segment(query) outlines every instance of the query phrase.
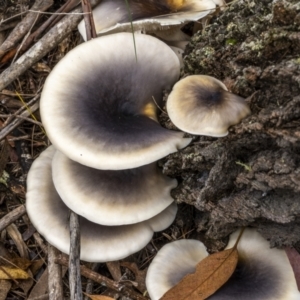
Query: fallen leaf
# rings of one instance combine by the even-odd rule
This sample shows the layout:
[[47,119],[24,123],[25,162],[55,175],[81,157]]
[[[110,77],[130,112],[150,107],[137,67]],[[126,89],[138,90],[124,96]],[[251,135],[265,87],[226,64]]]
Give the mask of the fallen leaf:
[[84,294],[93,300],[114,300],[116,299],[107,296],[99,295],[91,295],[84,293]]
[[122,276],[120,266],[120,262],[118,261],[113,261],[111,262],[106,262],[106,265],[110,273],[114,280],[118,282],[121,278]]
[[198,263],[195,273],[186,275],[179,283],[164,294],[160,300],[173,300],[177,299],[184,300],[205,300],[227,282],[235,270],[238,262],[238,255],[237,246],[241,238],[244,231],[243,227],[238,237],[233,248],[229,249],[210,255]]
[[0,280],[3,279],[28,279],[29,277],[28,273],[25,271],[19,268],[7,266],[1,266],[0,269]]
[[238,260],[238,252],[236,248],[230,249],[213,254],[207,257],[198,263],[195,273],[186,276],[175,286],[162,296],[162,300],[180,299],[181,300],[203,300],[207,298],[219,289],[232,275],[236,267]]
[[7,299],[7,295],[10,290],[10,289],[12,285],[11,281],[5,280],[0,280],[0,298],[1,300],[3,299]]

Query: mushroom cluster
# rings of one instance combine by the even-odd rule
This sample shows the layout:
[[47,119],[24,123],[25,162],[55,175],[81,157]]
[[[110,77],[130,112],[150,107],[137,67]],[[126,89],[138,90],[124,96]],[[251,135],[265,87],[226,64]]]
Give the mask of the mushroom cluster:
[[[269,243],[259,234],[254,230],[248,228],[244,232],[237,246],[239,255],[237,267],[230,279],[214,294],[206,299],[214,300],[299,300],[300,296],[292,267],[284,250],[274,249],[270,249]],[[195,272],[197,264],[208,255],[204,246],[200,241],[194,240],[179,240],[166,245],[161,249],[153,260],[148,269],[146,280],[147,289],[152,300],[158,300],[170,289],[174,286],[186,275]],[[239,235],[239,230],[230,236],[230,240],[226,249],[229,249],[233,247]]]
[[55,67],[47,79],[42,94],[40,107],[42,119],[49,138],[53,145],[43,152],[33,164],[28,176],[26,202],[27,212],[36,229],[45,237],[47,241],[65,253],[69,252],[69,233],[68,224],[69,208],[81,216],[81,259],[88,261],[101,262],[121,259],[141,249],[151,240],[153,232],[163,230],[172,223],[176,215],[177,207],[170,195],[170,190],[177,185],[177,181],[164,176],[155,164],[157,160],[186,146],[191,140],[183,137],[183,133],[168,130],[158,125],[155,103],[161,104],[163,90],[171,88],[178,78],[180,69],[178,58],[170,48],[156,38],[146,35],[137,35],[134,46],[131,33],[119,33],[95,39],[78,46],[68,53]]
[[[42,94],[40,108],[43,125],[52,144],[34,163],[28,175],[26,204],[29,217],[37,229],[49,242],[65,253],[69,253],[68,209],[81,216],[81,258],[87,261],[107,261],[121,259],[142,248],[151,240],[153,232],[163,230],[173,222],[177,208],[169,192],[177,185],[177,181],[164,176],[156,165],[156,161],[187,146],[192,139],[182,137],[184,133],[166,129],[160,126],[157,120],[157,107],[162,106],[162,90],[170,90],[180,76],[180,62],[174,51],[160,40],[149,35],[137,34],[133,40],[132,33],[115,33],[100,37],[82,44],[70,51],[55,67],[46,80]],[[182,80],[175,85],[167,103],[167,109],[173,122],[181,129],[190,133],[217,136],[226,136],[228,126],[235,124],[249,113],[249,109],[242,99],[227,92],[226,87],[217,80],[206,76],[191,76]],[[130,1],[133,19],[137,21],[144,17],[143,4],[149,10],[152,24],[165,23],[165,12],[182,11],[180,22],[171,16],[166,18],[179,26],[192,19],[189,8],[197,9],[196,20],[214,10],[222,1],[168,1],[160,6],[154,1]],[[104,0],[99,7],[108,7],[117,14],[105,14],[106,26],[116,26],[116,21],[129,22],[124,16],[124,1]],[[153,12],[151,4],[161,9],[159,13]],[[211,129],[213,123],[217,123],[217,129]],[[190,98],[195,94],[200,100]],[[233,122],[231,115],[238,115]],[[111,21],[111,15],[118,18]],[[201,127],[200,133],[194,127]],[[215,90],[215,94],[210,94],[210,90]],[[223,117],[217,112],[221,109]],[[186,80],[188,85],[182,86]]]

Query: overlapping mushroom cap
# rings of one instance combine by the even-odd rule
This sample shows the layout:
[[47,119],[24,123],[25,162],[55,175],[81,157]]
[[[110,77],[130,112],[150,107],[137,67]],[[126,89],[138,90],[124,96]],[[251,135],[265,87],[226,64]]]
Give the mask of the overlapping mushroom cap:
[[[134,21],[132,23],[134,30],[141,30],[150,33],[155,32],[159,33],[163,30],[167,30],[172,26],[183,26],[186,22],[197,21],[214,11],[216,7],[221,1],[205,0],[145,0],[141,1],[137,0],[128,0],[128,7],[125,0],[103,0],[93,11],[93,16],[95,24],[96,32],[98,35],[109,34],[116,32],[131,32],[132,29],[130,21]],[[84,21],[79,24],[78,29],[85,41],[86,39],[86,35]]]
[[179,240],[165,245],[157,254],[151,263],[147,271],[146,284],[149,294],[152,300],[160,299],[166,292],[174,286],[186,275],[195,272],[197,263],[206,257],[208,254],[204,245],[200,242],[196,240]]
[[176,180],[164,176],[154,163],[133,169],[121,170],[115,171],[94,169],[79,164],[69,159],[58,150],[53,158],[52,167],[52,175],[54,184],[57,191],[63,201],[70,209],[91,221],[97,223],[104,225],[117,225],[130,224],[140,222],[150,218],[158,214],[173,202],[170,192],[177,184]]
[[250,114],[250,110],[244,99],[227,91],[226,86],[218,80],[212,77],[204,75],[191,75],[181,80],[174,85],[173,89],[168,98],[166,107],[171,121],[180,129],[191,134],[212,136],[215,137],[222,137],[227,135],[229,127],[238,123],[245,117]]
[[191,139],[183,139],[183,134],[162,128],[155,120],[156,112],[155,102],[160,104],[163,90],[171,87],[179,77],[179,61],[173,51],[164,43],[153,37],[145,35],[135,35],[135,44],[131,33],[120,33],[94,39],[78,46],[67,54],[56,66],[47,78],[42,94],[40,107],[42,119],[49,138],[56,148],[72,159],[84,165],[99,169],[119,170],[138,167],[155,161],[186,146]]
[[[159,231],[164,229],[172,223],[178,209],[174,202],[156,216],[146,221],[136,224],[120,226],[105,226],[93,223],[80,216],[81,246],[81,259],[86,261],[101,262],[121,259],[143,248],[151,239],[154,231]],[[26,206],[28,215],[36,229],[44,236],[46,240],[64,253],[69,253],[70,234],[69,233],[69,208],[62,202],[53,185],[51,171],[51,163],[55,150],[52,146],[43,152],[35,161],[32,166],[28,175],[27,184]]]
[[[295,279],[293,271],[284,250],[274,249],[270,249],[269,243],[265,240],[255,231],[247,228],[238,244],[239,259],[237,267],[230,279],[214,294],[206,299],[214,300],[299,300],[300,296]],[[149,294],[152,300],[158,300],[172,287],[180,281],[186,274],[194,272],[196,265],[208,254],[200,241],[180,240],[169,244],[163,247],[158,253],[149,267],[146,279],[146,283]],[[240,231],[238,231],[231,235],[229,244],[226,249],[232,248],[236,241]],[[200,253],[195,254],[195,251]]]

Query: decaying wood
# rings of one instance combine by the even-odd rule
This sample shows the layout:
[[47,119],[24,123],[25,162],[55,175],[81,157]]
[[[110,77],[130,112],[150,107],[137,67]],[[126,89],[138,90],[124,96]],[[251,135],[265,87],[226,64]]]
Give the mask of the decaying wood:
[[6,228],[8,226],[24,215],[26,213],[26,209],[24,205],[21,205],[9,213],[4,216],[4,217],[0,219],[0,232]]
[[[225,9],[223,13],[212,21],[210,25],[193,37],[186,51],[183,76],[198,74],[214,76],[224,82],[229,91],[248,99],[252,114],[237,125],[230,128],[228,136],[216,139],[202,136],[194,137],[193,142],[186,148],[167,157],[163,165],[164,174],[181,178],[183,182],[171,193],[178,202],[184,202],[195,206],[197,216],[195,221],[198,232],[203,232],[208,240],[218,243],[231,232],[242,226],[254,226],[270,241],[272,246],[293,246],[300,238],[300,175],[299,161],[300,145],[299,120],[300,116],[299,55],[300,48],[299,19],[300,12],[299,1],[291,0],[285,1],[255,0],[250,2],[244,1],[233,1],[229,9]],[[170,121],[162,115],[164,125],[169,128],[173,128]],[[221,249],[218,245],[214,250]]]

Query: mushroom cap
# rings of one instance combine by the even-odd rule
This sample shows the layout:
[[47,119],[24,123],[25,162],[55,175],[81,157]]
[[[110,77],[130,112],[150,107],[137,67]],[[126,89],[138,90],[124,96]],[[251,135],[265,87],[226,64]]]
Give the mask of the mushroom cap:
[[[129,11],[125,1],[121,0],[103,0],[93,11],[93,16],[96,32],[98,35],[109,34],[119,32],[132,32],[132,26],[135,31],[141,30],[149,33],[168,29],[172,26],[179,26],[181,27],[188,22],[197,21],[202,18],[203,18],[215,10],[217,4],[212,0],[189,0],[185,1],[181,0],[153,0],[146,0],[142,1],[136,0],[128,0]],[[86,34],[84,20],[83,20],[78,24],[78,29],[84,40],[86,41]],[[129,10],[131,14],[130,17]],[[131,20],[133,21],[131,25]]]
[[250,113],[250,109],[244,99],[227,91],[226,86],[218,80],[212,77],[204,75],[191,75],[181,80],[175,84],[167,100],[167,111],[172,122],[181,130],[193,134],[200,135],[204,135],[216,137],[222,137],[227,135],[229,127],[238,123]]
[[164,176],[155,163],[132,169],[114,171],[93,169],[77,163],[69,159],[61,152],[57,151],[54,156],[52,163],[52,176],[55,187],[63,202],[73,211],[94,223],[105,225],[120,225],[137,223],[149,219],[158,214],[174,201],[169,192],[177,186],[177,180]]
[[149,295],[152,300],[158,300],[170,289],[174,286],[186,275],[195,272],[197,263],[208,256],[205,246],[200,241],[187,239],[185,240],[180,240],[169,243],[161,248],[149,266],[146,277],[146,284]]
[[[231,278],[214,294],[207,299],[212,300],[237,300],[241,299],[246,300],[299,300],[300,296],[293,271],[286,254],[284,250],[274,248],[271,249],[268,241],[263,238],[258,232],[253,229],[247,228],[244,232],[237,248],[239,253],[239,259],[237,267]],[[226,248],[228,249],[233,247],[239,235],[240,229],[230,236],[230,240]]]
[[[254,230],[246,228],[237,246],[239,257],[237,268],[229,280],[214,294],[207,298],[207,300],[299,300],[300,296],[295,279],[293,271],[286,254],[284,250],[274,249],[270,249],[269,244],[264,238]],[[187,273],[193,273],[198,263],[207,256],[205,249],[202,243],[198,241],[188,240],[181,240],[180,248],[177,241],[169,244],[161,249],[153,260],[148,269],[146,280],[147,289],[152,300],[158,300],[172,287],[178,283]],[[241,231],[239,230],[230,236],[230,240],[226,250],[233,247]],[[185,256],[192,260],[188,263],[183,260]],[[189,241],[194,241],[195,247],[190,247]],[[199,258],[194,253],[194,251],[199,251]],[[190,270],[187,270],[186,264],[190,264]],[[199,245],[199,250],[196,249],[197,242]]]
[[[69,226],[69,208],[62,202],[53,185],[51,171],[51,164],[55,151],[54,147],[52,146],[47,149],[34,161],[28,175],[27,182],[26,207],[29,218],[39,233],[51,244],[63,252],[68,254],[70,241]],[[177,207],[174,202],[158,215],[146,221],[136,224],[120,226],[105,226],[93,223],[80,216],[81,247],[80,256],[82,260],[96,262],[100,262],[111,261],[121,259],[142,249],[152,238],[154,229],[162,230],[169,226],[173,221],[176,215]]]
[[135,168],[155,161],[186,146],[192,139],[184,139],[182,133],[169,130],[162,127],[153,119],[156,114],[155,101],[159,105],[162,99],[162,91],[172,86],[179,76],[179,61],[175,54],[167,45],[155,38],[147,35],[135,35],[135,44],[131,33],[120,33],[94,39],[78,46],[67,54],[55,67],[46,80],[42,94],[40,107],[42,119],[49,138],[57,149],[73,160],[93,168],[115,170]]

